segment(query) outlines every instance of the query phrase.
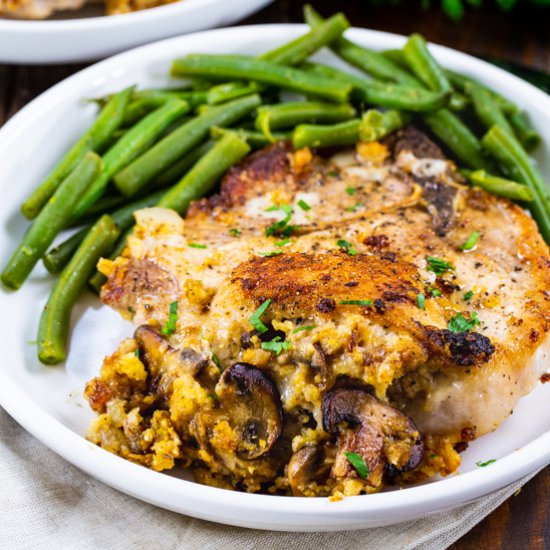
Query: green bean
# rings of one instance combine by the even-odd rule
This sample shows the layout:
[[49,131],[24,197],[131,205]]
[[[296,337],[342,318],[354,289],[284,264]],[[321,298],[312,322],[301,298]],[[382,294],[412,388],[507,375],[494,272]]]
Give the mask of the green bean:
[[[106,250],[104,255],[108,255],[109,260],[114,260],[122,254],[127,245],[128,236],[132,233],[134,224],[120,235],[112,247]],[[99,295],[102,287],[107,280],[107,277],[96,269],[94,273],[89,277],[87,282],[89,289]]]
[[530,151],[537,147],[541,142],[541,136],[532,126],[526,114],[522,112],[517,112],[509,116],[509,121],[517,138],[526,150]]
[[79,227],[87,223],[95,221],[104,213],[108,213],[127,204],[128,200],[127,198],[120,195],[105,195],[94,204],[79,220],[69,224],[68,227]]
[[134,195],[157,176],[205,139],[212,126],[218,126],[231,125],[252,111],[261,104],[261,98],[257,95],[251,95],[209,109],[209,111],[191,120],[160,141],[114,177],[115,186],[126,196]]
[[531,159],[514,136],[499,126],[493,126],[482,139],[482,145],[498,162],[505,174],[509,177],[528,186],[534,194],[534,200],[529,204],[529,208],[538,224],[540,231],[546,242],[550,244],[550,189],[534,165]]
[[[44,265],[49,272],[53,274],[59,273],[68,262],[90,229],[91,225],[82,229],[60,244],[46,253],[42,259]],[[156,205],[159,200],[165,191],[161,190],[124,206],[110,213],[110,217],[123,232],[133,224],[135,210],[136,211]]]
[[88,152],[73,171],[66,177],[42,209],[24,237],[21,243],[10,259],[1,276],[3,283],[9,288],[18,289],[26,279],[38,261],[53,241],[58,232],[66,225],[73,211],[73,202],[79,198],[101,170],[101,159],[94,152]]
[[172,64],[172,75],[177,76],[201,76],[232,79],[244,79],[256,81],[262,84],[270,85],[320,97],[340,103],[347,101],[351,89],[350,85],[338,83],[324,77],[307,73],[301,70],[246,56],[228,55],[190,54],[183,58],[174,60]]
[[463,111],[470,103],[469,98],[460,92],[453,91],[449,99],[448,107],[453,111]]
[[356,97],[369,104],[382,107],[418,112],[435,110],[443,106],[446,100],[446,94],[432,92],[421,88],[416,88],[390,83],[384,83],[354,75],[331,67],[315,63],[305,63],[302,68],[311,74],[318,74],[331,79],[334,83],[350,84],[356,93]]
[[391,61],[402,68],[408,70],[409,68],[407,61],[403,52],[403,50],[399,49],[389,49],[381,52],[382,55],[387,59]]
[[497,102],[493,98],[489,91],[475,82],[469,82],[466,87],[466,91],[472,101],[476,114],[480,120],[488,129],[495,125],[498,125],[513,135],[513,130]]
[[199,159],[193,167],[176,185],[166,192],[159,202],[157,206],[172,208],[182,215],[186,212],[190,202],[208,193],[227,170],[243,158],[251,150],[246,142],[236,134],[226,134],[212,147],[208,153]]
[[413,73],[433,91],[440,92],[447,94],[451,94],[452,88],[443,70],[428,49],[425,39],[420,34],[412,34],[403,48],[403,51],[408,64]]
[[345,121],[355,117],[355,110],[350,104],[333,104],[318,102],[290,102],[274,105],[263,106],[258,108],[255,124],[256,129],[260,130],[270,141],[276,141],[271,134],[271,129],[289,128],[301,123],[332,123]]
[[228,82],[211,87],[207,94],[207,104],[211,105],[215,105],[241,97],[249,95],[257,91],[257,87],[251,85],[247,85],[241,82]]
[[295,149],[299,149],[308,146],[319,148],[331,146],[345,146],[355,144],[359,139],[360,119],[352,120],[332,125],[315,125],[303,124],[296,127],[293,132],[292,138],[292,142]]
[[412,117],[407,113],[395,110],[388,110],[384,112],[372,109],[366,112],[362,117],[359,129],[359,140],[365,142],[377,141],[410,123]]
[[482,148],[478,139],[459,118],[447,109],[440,110],[426,115],[424,119],[432,131],[454,154],[461,162],[474,169],[483,169],[489,167],[488,163],[482,153]]
[[[412,86],[419,86],[420,82],[406,70],[402,69],[399,65],[388,59],[378,52],[358,45],[342,37],[333,41],[330,48],[339,56],[350,64],[362,70],[376,78],[385,81],[392,81],[403,85]],[[306,5],[304,9],[304,14],[306,22],[315,30],[324,20],[313,8],[311,5]]]
[[317,25],[307,33],[294,40],[275,49],[258,56],[258,59],[275,63],[282,65],[297,65],[306,60],[314,53],[323,47],[327,46],[336,40],[349,26],[349,22],[342,13],[338,13]]
[[197,160],[209,151],[213,145],[213,141],[207,141],[184,155],[168,168],[159,175],[150,186],[151,189],[159,189],[167,186],[181,179],[190,168],[195,164]]
[[446,70],[445,74],[453,86],[454,88],[466,93],[466,89],[469,84],[473,83],[484,88],[492,95],[494,100],[498,103],[503,112],[508,115],[512,114],[518,111],[518,106],[506,98],[483,85],[473,79],[454,71]]
[[127,88],[113,96],[104,107],[95,121],[88,130],[64,156],[48,176],[32,193],[25,201],[20,209],[27,219],[34,219],[64,179],[77,165],[88,151],[97,151],[108,141],[110,137],[122,124],[126,108],[134,88]]
[[41,362],[48,365],[53,365],[63,362],[66,358],[66,344],[69,328],[72,309],[80,293],[84,287],[98,260],[113,245],[120,231],[108,215],[104,215],[92,227],[76,252],[59,277],[49,297],[41,316],[38,332],[38,357]]
[[513,181],[489,174],[483,170],[477,170],[472,172],[466,171],[466,177],[472,184],[485,190],[492,194],[508,198],[514,200],[529,202],[534,200],[534,195],[531,189],[525,185]]
[[[245,140],[252,149],[257,149],[262,148],[271,144],[272,140],[268,139],[263,133],[257,132],[242,128],[234,128],[230,129],[215,127],[213,127],[210,132],[212,139],[218,139],[231,132],[236,133],[243,139]],[[290,133],[274,132],[272,134],[273,140],[277,141],[282,140],[288,140],[292,137]]]
[[185,114],[190,108],[184,100],[172,99],[145,117],[127,132],[116,144],[112,146],[102,158],[103,162],[103,168],[100,175],[85,192],[76,205],[72,219],[77,220],[102,196],[110,180],[114,175],[142,153],[148,150],[162,132],[173,122]]

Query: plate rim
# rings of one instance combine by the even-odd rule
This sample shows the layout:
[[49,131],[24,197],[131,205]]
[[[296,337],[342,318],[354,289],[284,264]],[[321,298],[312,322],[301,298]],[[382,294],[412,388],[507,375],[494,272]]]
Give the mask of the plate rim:
[[[97,447],[53,417],[23,392],[12,379],[8,378],[0,386],[0,403],[12,417],[34,436],[58,454],[87,473],[114,487],[141,499],[166,508],[168,506],[143,494],[143,488],[151,487],[175,495],[187,495],[188,499],[206,503],[214,500],[219,504],[238,508],[242,512],[264,512],[292,514],[301,517],[327,518],[327,513],[331,514],[330,530],[349,529],[349,525],[336,526],[332,523],[355,517],[354,522],[358,523],[357,514],[376,517],[390,511],[398,515],[413,506],[427,514],[462,505],[499,489],[550,462],[550,430],[515,451],[501,458],[488,469],[475,470],[423,485],[387,492],[347,498],[337,503],[331,503],[325,498],[314,499],[252,494],[229,491],[175,478],[139,466]],[[105,75],[119,64],[145,50],[164,49],[169,52],[169,46],[190,40],[203,40],[213,34],[246,34],[250,40],[267,32],[303,32],[308,26],[301,24],[271,24],[220,28],[162,40],[121,53],[94,64],[61,81],[31,101],[10,119],[0,130],[0,152],[31,124],[35,113],[41,110],[60,89],[70,89],[71,83],[90,79],[95,75]],[[488,79],[512,81],[519,89],[540,102],[536,107],[550,116],[550,97],[523,80],[472,56],[441,46],[431,44],[437,57],[451,56],[459,61],[461,66],[477,65],[483,68]],[[193,513],[191,509],[177,511],[205,519],[249,527],[286,530],[305,530],[286,525],[252,525],[253,521],[248,517],[241,523]],[[373,39],[382,38],[395,42],[405,40],[405,36],[367,29],[351,28],[347,35],[361,42],[361,37],[370,34]],[[129,477],[142,489],[131,492],[120,482]],[[95,452],[93,460],[89,460],[91,448]],[[454,502],[449,505],[449,494]],[[365,527],[358,524],[350,528]]]

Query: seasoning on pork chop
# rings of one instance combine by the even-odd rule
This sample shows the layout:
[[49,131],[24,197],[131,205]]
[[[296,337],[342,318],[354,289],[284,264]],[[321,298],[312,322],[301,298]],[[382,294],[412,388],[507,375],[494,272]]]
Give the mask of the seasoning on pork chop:
[[[227,488],[310,496],[371,493],[390,483],[402,483],[455,471],[460,463],[459,454],[470,440],[496,429],[544,372],[548,356],[550,317],[550,258],[533,220],[512,202],[463,185],[453,165],[427,137],[410,127],[383,143],[364,143],[326,159],[281,142],[254,154],[226,174],[218,195],[195,202],[184,220],[172,211],[153,207],[136,213],[137,225],[121,258],[101,261],[100,268],[108,278],[101,299],[140,327],[103,366],[100,376],[89,383],[85,393],[99,416],[90,430],[89,439],[118,454],[160,470],[181,463],[192,466],[198,481]],[[474,231],[480,235],[473,248],[463,246]]]

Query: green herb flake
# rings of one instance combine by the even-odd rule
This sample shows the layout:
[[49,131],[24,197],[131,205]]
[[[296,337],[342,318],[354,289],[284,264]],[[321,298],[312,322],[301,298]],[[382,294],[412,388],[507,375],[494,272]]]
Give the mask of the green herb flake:
[[281,250],[274,250],[272,251],[262,251],[258,252],[258,255],[265,257],[271,257],[283,254],[283,251]]
[[472,232],[466,241],[460,247],[461,250],[466,251],[472,250],[474,248],[478,241],[480,236],[479,232]]
[[420,309],[425,310],[425,295],[421,293],[418,293],[416,299],[417,297],[417,304]]
[[358,453],[346,451],[344,453],[347,459],[357,472],[361,479],[367,479],[370,473],[369,467],[368,466],[363,459]]
[[471,289],[464,294],[463,298],[465,301],[469,301],[474,295],[474,293]]
[[230,228],[229,230],[229,234],[233,237],[237,237],[241,235],[241,231],[239,229],[235,228]]
[[458,333],[472,330],[475,327],[480,324],[478,317],[476,312],[472,312],[469,319],[465,318],[460,312],[448,321],[448,328],[451,332]]
[[336,171],[332,170],[327,173],[329,177],[335,178],[338,177],[338,173]]
[[427,270],[433,272],[437,275],[441,275],[448,271],[454,271],[454,267],[451,263],[436,257],[431,256],[427,256],[426,260],[428,264]]
[[214,401],[217,401],[218,400],[218,396],[214,393],[207,393],[208,397]]
[[300,208],[304,211],[310,211],[312,208],[307,202],[301,199],[297,202],[297,203]]
[[431,457],[432,459],[437,457],[438,455],[434,453],[431,453],[430,455],[430,459]]
[[430,286],[429,291],[432,297],[440,297],[442,293],[441,292],[440,290],[436,288],[431,287]]
[[249,320],[250,324],[261,334],[267,332],[268,328],[265,325],[261,320],[261,316],[266,312],[270,305],[272,301],[270,298],[262,303],[252,315]]
[[211,360],[220,371],[221,372],[223,372],[223,368],[219,359],[216,353],[212,352],[211,356]]
[[207,249],[207,245],[196,243],[189,243],[188,246],[192,248],[201,249]]
[[282,204],[278,205],[274,205],[265,209],[266,212],[277,211],[281,211],[285,213],[285,217],[281,220],[275,222],[266,228],[265,233],[266,236],[280,235],[287,236],[291,234],[294,229],[294,226],[290,226],[289,223],[293,214],[293,210],[291,206],[287,204]]
[[482,468],[490,465],[496,462],[496,459],[491,459],[484,462],[480,461],[478,461],[476,462],[476,466]]
[[367,307],[374,305],[372,300],[340,300],[338,305],[353,305]]
[[352,206],[345,209],[346,212],[355,212],[364,206],[364,204],[360,202],[357,202],[356,204]]
[[357,188],[349,186],[347,187],[346,187],[345,191],[348,195],[352,196],[353,195],[357,192]]
[[349,255],[353,256],[357,255],[357,252],[353,247],[351,243],[345,240],[341,239],[340,238],[337,242],[337,246],[343,251],[347,252]]
[[139,360],[140,358],[140,352],[139,348],[136,348],[135,352],[134,350],[134,354]]
[[295,334],[299,332],[305,331],[309,331],[314,329],[315,327],[316,329],[316,325],[305,325],[307,326],[303,326],[295,328],[292,332],[292,334]]
[[170,335],[174,333],[176,329],[177,322],[178,316],[178,301],[173,301],[175,302],[170,303],[169,310],[169,315],[168,319],[165,323],[161,331],[165,335]]
[[270,351],[278,355],[284,351],[288,351],[290,348],[290,342],[282,341],[280,336],[275,336],[271,341],[263,342],[261,344],[261,349],[263,350]]
[[279,247],[283,247],[291,243],[292,242],[291,239],[282,239],[282,240],[275,242],[275,246]]
[[134,308],[132,306],[128,306],[127,309],[127,310],[129,313],[132,320],[134,319],[135,313],[136,313]]

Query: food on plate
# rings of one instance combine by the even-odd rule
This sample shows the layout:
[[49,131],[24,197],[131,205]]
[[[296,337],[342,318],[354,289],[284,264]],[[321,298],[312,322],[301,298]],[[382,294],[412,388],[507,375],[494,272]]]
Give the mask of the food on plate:
[[[77,10],[81,8],[86,4],[93,3],[88,0],[0,0],[0,17],[5,17],[23,19],[43,19],[48,17],[55,13],[70,10]],[[112,15],[128,13],[171,3],[178,0],[105,0],[105,15]]]
[[[20,288],[40,257],[50,273],[60,275],[39,322],[38,357],[45,364],[58,364],[66,358],[71,310],[86,281],[106,303],[135,325],[135,333],[106,358],[97,377],[87,383],[85,394],[96,416],[87,438],[107,450],[158,471],[184,466],[202,483],[242,491],[335,498],[373,492],[456,472],[469,442],[498,428],[520,399],[547,375],[550,317],[550,205],[546,183],[527,153],[540,140],[528,120],[509,99],[471,79],[440,67],[421,36],[413,35],[402,49],[376,53],[341,36],[348,25],[341,13],[325,21],[309,6],[305,11],[311,32],[259,56],[190,54],[172,62],[172,76],[188,80],[169,89],[127,89],[96,101],[102,108],[97,120],[24,203],[22,213],[34,223],[1,275],[5,286]],[[309,56],[325,45],[360,72],[314,63]],[[80,228],[48,250],[61,228]],[[296,95],[284,102],[279,92],[292,91]]]
[[[548,252],[531,219],[516,205],[467,185],[434,143],[410,127],[382,142],[361,143],[326,159],[280,142],[259,151],[228,172],[217,195],[192,204],[184,220],[169,209],[153,208],[136,213],[137,224],[120,258],[100,261],[100,269],[108,279],[101,292],[102,301],[136,324],[136,335],[105,361],[100,376],[89,383],[85,395],[99,416],[91,428],[89,439],[107,449],[155,469],[171,468],[182,460],[205,483],[251,491],[286,492],[310,496],[367,493],[391,484],[454,471],[460,462],[459,453],[469,441],[495,429],[544,372],[548,343]],[[371,473],[364,477],[350,458],[350,453]]]

